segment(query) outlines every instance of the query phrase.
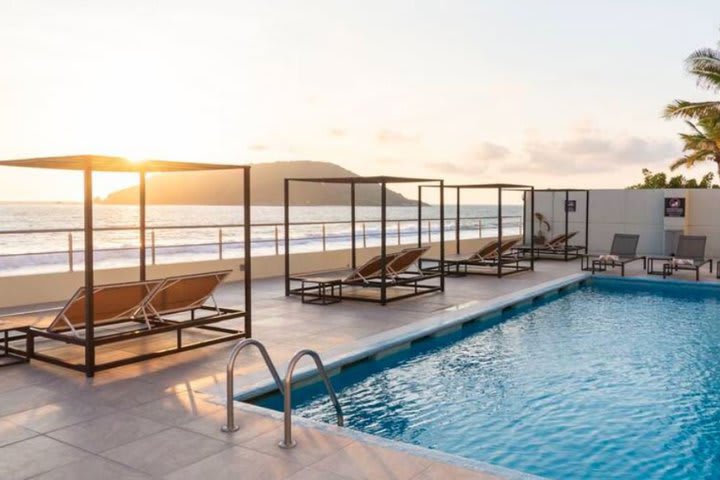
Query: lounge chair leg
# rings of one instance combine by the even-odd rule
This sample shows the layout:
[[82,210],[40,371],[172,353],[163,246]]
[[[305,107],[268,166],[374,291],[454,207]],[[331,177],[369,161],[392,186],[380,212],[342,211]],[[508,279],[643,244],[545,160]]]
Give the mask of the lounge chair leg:
[[625,264],[622,264],[621,267],[621,276],[624,277],[625,275]]

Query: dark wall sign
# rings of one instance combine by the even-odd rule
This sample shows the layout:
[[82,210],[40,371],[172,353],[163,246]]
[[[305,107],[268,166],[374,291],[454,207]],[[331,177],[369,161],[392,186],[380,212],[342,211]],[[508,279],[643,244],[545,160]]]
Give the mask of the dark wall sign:
[[677,197],[669,197],[664,199],[665,201],[665,217],[685,217],[685,198]]
[[565,208],[566,212],[576,212],[577,202],[576,200],[566,200],[565,204]]

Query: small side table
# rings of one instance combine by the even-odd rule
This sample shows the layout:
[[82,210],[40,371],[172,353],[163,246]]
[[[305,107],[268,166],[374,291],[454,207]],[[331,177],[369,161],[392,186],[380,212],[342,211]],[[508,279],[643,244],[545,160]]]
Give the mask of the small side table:
[[[647,275],[661,275],[666,276],[668,275],[666,267],[669,267],[669,274],[672,275],[672,265],[671,263],[672,257],[662,256],[664,257],[654,256],[656,257],[651,256],[647,258]],[[660,262],[664,262],[663,265],[662,270],[655,270],[655,261]]]
[[[301,282],[301,299],[302,303],[320,305],[329,305],[341,302],[342,298],[342,281],[337,279],[320,278],[304,279]],[[311,290],[317,290],[317,294],[307,295],[309,299],[306,298],[306,284],[311,284],[307,288]],[[336,289],[338,290],[338,296],[335,295]]]
[[[30,360],[30,350],[29,345],[30,341],[29,326],[26,322],[18,322],[11,320],[4,320],[0,319],[0,367],[21,363],[28,363]],[[25,351],[21,352],[11,347],[10,343],[17,340],[25,340],[26,344]]]

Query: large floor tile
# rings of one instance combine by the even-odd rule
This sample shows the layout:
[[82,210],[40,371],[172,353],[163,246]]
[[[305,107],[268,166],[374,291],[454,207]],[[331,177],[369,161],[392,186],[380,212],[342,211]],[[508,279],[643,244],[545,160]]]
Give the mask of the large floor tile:
[[6,420],[0,418],[0,447],[12,443],[22,441],[37,435],[35,431],[30,430],[21,426]]
[[0,448],[0,477],[4,480],[17,480],[26,479],[39,474],[50,471],[68,463],[87,457],[88,453],[76,448],[43,436],[39,436]]
[[347,437],[339,436],[313,429],[301,427],[293,427],[293,439],[297,444],[296,448],[288,449],[278,448],[278,443],[283,437],[283,428],[278,428],[241,444],[244,447],[284,459],[289,459],[309,466],[325,458],[347,446],[353,441]]
[[213,455],[223,450],[231,447],[226,443],[192,432],[175,428],[171,428],[140,439],[105,452],[103,456],[154,476],[162,476]]
[[61,400],[64,396],[55,390],[40,386],[35,385],[8,391],[0,394],[0,417],[36,408]]
[[445,464],[435,463],[415,477],[411,480],[446,480],[450,479],[457,480],[501,480],[500,477],[485,473]]
[[209,479],[216,480],[236,480],[240,478],[256,480],[283,480],[302,469],[302,465],[296,462],[288,461],[281,461],[274,457],[240,447],[235,446],[187,467],[179,470],[165,477],[168,480]]
[[431,461],[389,449],[358,443],[354,443],[347,447],[317,463],[313,467],[321,470],[339,474],[355,480],[377,480],[381,479],[394,480],[407,480],[417,475],[430,466]]
[[69,463],[33,478],[32,480],[101,480],[150,480],[153,478],[148,475],[118,463],[109,460],[94,456],[89,456],[80,460]]
[[49,433],[48,435],[63,442],[97,453],[103,452],[111,449],[142,438],[167,428],[165,425],[145,418],[124,413],[117,413],[101,417]]
[[211,403],[206,400],[207,396],[193,391],[186,391],[176,395],[163,397],[164,398],[140,405],[129,410],[126,412],[173,426],[178,426],[211,414],[224,411],[224,407],[215,403]]
[[76,399],[63,400],[40,407],[4,417],[7,420],[40,433],[44,433],[72,425],[90,419],[114,413],[115,410],[109,407],[83,402]]
[[236,409],[235,414],[235,424],[240,427],[238,431],[230,433],[222,432],[221,427],[226,424],[226,412],[223,407],[223,410],[185,424],[183,428],[229,443],[237,444],[241,444],[270,431],[276,429],[281,425],[281,421],[253,414],[247,414]]

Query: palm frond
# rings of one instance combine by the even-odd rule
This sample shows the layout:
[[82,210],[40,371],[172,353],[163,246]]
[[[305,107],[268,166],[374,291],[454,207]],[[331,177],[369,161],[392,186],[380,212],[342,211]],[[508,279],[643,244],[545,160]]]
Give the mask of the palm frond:
[[676,118],[694,119],[711,116],[716,116],[720,114],[720,101],[692,102],[681,100],[676,100],[670,104],[667,105],[663,113],[664,117],[669,119]]
[[670,165],[670,169],[673,171],[681,167],[691,168],[696,163],[701,161],[708,160],[708,152],[699,151],[694,153],[686,155],[676,160]]

